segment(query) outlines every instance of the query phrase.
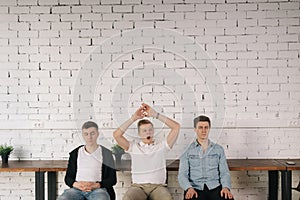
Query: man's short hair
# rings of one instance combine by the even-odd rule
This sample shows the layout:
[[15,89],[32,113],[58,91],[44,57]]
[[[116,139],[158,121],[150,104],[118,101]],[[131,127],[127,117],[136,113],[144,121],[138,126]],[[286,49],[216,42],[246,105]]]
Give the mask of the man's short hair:
[[143,119],[139,121],[137,125],[139,131],[140,126],[146,124],[151,124],[153,127],[153,123],[150,121],[146,119]]
[[97,129],[98,131],[98,126],[95,122],[91,121],[89,121],[85,122],[82,126],[82,129],[87,129],[93,127]]
[[209,117],[202,115],[199,116],[195,118],[194,119],[194,128],[196,128],[198,122],[202,121],[203,122],[208,122],[209,123],[209,127],[211,127],[211,123]]

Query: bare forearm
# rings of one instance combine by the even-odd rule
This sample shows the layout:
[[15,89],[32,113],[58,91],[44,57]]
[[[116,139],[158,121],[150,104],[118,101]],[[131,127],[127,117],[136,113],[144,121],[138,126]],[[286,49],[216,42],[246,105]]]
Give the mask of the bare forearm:
[[126,131],[132,124],[136,119],[133,115],[132,117],[127,120],[119,127],[114,131],[113,135],[118,144],[125,150],[128,150],[129,146],[129,142],[124,136],[124,135]]
[[117,128],[114,132],[114,136],[115,138],[118,137],[123,136],[123,135],[129,127],[130,126],[131,126],[134,121],[133,122],[132,118],[130,118],[127,120]]
[[157,114],[156,117],[156,118],[164,123],[171,129],[167,137],[167,142],[170,148],[172,148],[176,141],[178,137],[180,126],[177,122],[161,114]]
[[171,130],[174,130],[178,129],[178,131],[180,127],[179,123],[160,113],[157,113],[156,118],[167,125]]

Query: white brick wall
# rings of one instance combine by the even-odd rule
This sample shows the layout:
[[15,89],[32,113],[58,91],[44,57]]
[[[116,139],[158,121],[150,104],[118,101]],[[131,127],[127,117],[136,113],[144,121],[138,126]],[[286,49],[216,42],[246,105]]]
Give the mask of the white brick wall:
[[[208,114],[212,119],[213,127],[220,128],[212,130],[212,138],[224,146],[228,158],[295,158],[299,158],[300,152],[298,145],[300,138],[299,132],[300,56],[300,2],[295,0],[258,1],[234,0],[221,1],[217,0],[95,0],[0,0],[0,143],[8,143],[16,147],[10,159],[67,159],[70,150],[82,143],[79,130],[82,123],[90,118],[99,123],[103,136],[102,143],[108,147],[113,143],[112,132],[121,122],[127,118],[142,101],[148,102],[167,115],[176,119],[183,125],[178,141],[169,157],[178,158],[182,151],[193,138],[192,117],[201,114]],[[267,199],[267,172],[250,172],[232,172],[233,192],[237,199],[256,200]],[[0,199],[34,200],[34,173],[0,173]],[[118,172],[118,183],[115,188],[119,200],[130,184],[130,173]],[[171,172],[169,176],[169,187],[175,199],[182,199],[182,192],[177,182],[177,173]],[[63,182],[64,172],[58,175],[59,195],[66,187]],[[297,184],[300,174],[296,170],[293,174],[293,185]],[[299,198],[299,194],[293,193],[294,200]],[[214,60],[214,66],[209,60]]]

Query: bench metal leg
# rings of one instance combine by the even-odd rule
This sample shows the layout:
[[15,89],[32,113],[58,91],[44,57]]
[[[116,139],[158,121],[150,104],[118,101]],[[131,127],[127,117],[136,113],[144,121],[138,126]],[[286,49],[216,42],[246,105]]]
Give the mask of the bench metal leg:
[[48,172],[48,200],[56,200],[56,172]]
[[291,182],[292,181],[291,178],[291,171],[281,171],[281,176],[282,192],[282,200],[290,200],[292,199]]
[[268,197],[269,200],[278,200],[278,171],[268,171],[268,176],[269,180],[268,182],[269,186]]
[[35,172],[35,199],[38,200],[45,200],[45,189],[44,182],[45,184],[44,177],[44,172]]

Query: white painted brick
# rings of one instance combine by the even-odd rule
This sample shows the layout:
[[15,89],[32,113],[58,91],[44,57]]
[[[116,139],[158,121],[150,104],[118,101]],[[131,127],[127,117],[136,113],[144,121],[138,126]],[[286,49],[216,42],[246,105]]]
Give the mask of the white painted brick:
[[240,59],[256,59],[258,57],[257,52],[237,52],[239,60]]
[[260,19],[266,18],[266,12],[264,11],[247,11],[246,15],[248,19],[249,18]]
[[112,13],[112,6],[110,5],[99,5],[101,6],[97,5],[94,5],[92,8],[93,13]]
[[[142,71],[135,84],[130,83],[131,77],[125,76],[126,87],[123,86],[124,91],[130,91],[134,84],[141,85],[153,82],[163,84],[164,78],[169,82],[168,87],[174,91],[171,95],[160,87],[154,87],[155,91],[163,93],[154,97],[153,94],[142,96],[147,100],[152,100],[165,106],[185,126],[190,127],[190,120],[181,119],[183,115],[190,119],[195,115],[192,106],[183,105],[179,106],[176,101],[171,101],[175,94],[186,98],[194,95],[184,91],[188,86],[193,91],[203,93],[206,79],[198,78],[187,69],[194,69],[188,61],[194,61],[201,71],[207,64],[203,60],[203,53],[195,49],[201,48],[216,61],[226,93],[227,115],[231,117],[236,126],[234,131],[230,128],[230,134],[238,134],[241,142],[237,144],[230,141],[227,134],[222,137],[222,144],[226,145],[226,153],[231,157],[271,157],[275,155],[279,157],[296,156],[300,153],[287,149],[296,149],[295,136],[278,127],[288,127],[291,119],[298,117],[297,106],[299,95],[299,46],[298,42],[299,24],[299,5],[298,1],[236,0],[221,1],[171,0],[166,1],[156,0],[114,0],[90,0],[32,1],[27,0],[11,1],[4,0],[0,2],[1,32],[2,55],[0,57],[1,67],[0,92],[4,92],[0,99],[4,103],[0,105],[2,111],[0,129],[10,127],[14,124],[18,124],[17,129],[27,128],[28,130],[4,132],[0,134],[9,136],[8,140],[25,148],[22,158],[49,159],[56,157],[67,158],[67,153],[79,140],[70,133],[62,140],[56,141],[52,139],[63,135],[41,134],[48,136],[44,139],[39,132],[33,135],[41,140],[33,147],[29,140],[31,122],[42,118],[47,119],[44,133],[48,133],[50,127],[57,129],[75,126],[64,122],[74,120],[76,116],[72,113],[74,85],[81,68],[92,67],[79,64],[93,51],[93,62],[107,63],[118,61],[119,65],[111,65],[105,75],[103,95],[110,92],[115,82],[110,76],[122,77],[136,67],[156,65],[162,67],[165,61],[168,68],[153,71],[160,77],[147,77]],[[233,173],[234,190],[238,199],[258,199],[267,198],[266,182],[267,173]],[[129,30],[124,38],[149,37],[154,41],[157,51],[137,51],[133,56],[140,61],[132,61],[132,55],[125,52],[142,48],[143,40],[133,46],[131,41],[113,40],[113,46],[119,46],[115,49],[107,48],[115,53],[101,54],[101,49],[94,48],[115,34],[124,35],[124,29]],[[33,183],[21,188],[11,197],[1,195],[0,199],[34,199]],[[184,37],[175,38],[164,35],[163,31],[155,30],[129,32],[133,27],[137,28],[150,27],[176,29],[175,25],[180,25],[176,32]],[[130,173],[120,174],[123,182],[115,189],[119,200],[130,185]],[[95,105],[96,111],[107,113],[111,119],[111,101],[102,101]],[[258,145],[255,151],[248,152],[255,142],[248,137],[250,132],[254,139],[263,135],[267,139],[258,141],[273,141],[266,145]],[[70,90],[73,94],[37,94],[38,92],[45,93],[44,88],[65,88],[60,92],[66,92]],[[174,199],[182,199],[182,193],[176,182],[171,183],[170,188]],[[191,102],[207,109],[198,112],[212,113],[213,109],[210,105],[209,98],[205,101]],[[6,94],[12,86],[16,92],[19,85],[37,93]],[[174,146],[171,156],[179,156],[186,145],[182,144]],[[24,173],[8,174],[10,180],[17,180],[21,185],[29,179],[23,177],[19,179],[11,178]],[[181,74],[185,82],[171,83],[174,73]],[[63,179],[65,173],[60,173],[59,194],[66,188]],[[182,134],[183,143],[188,144],[191,138],[186,134]],[[139,105],[139,100],[143,94],[134,95],[134,104]],[[90,90],[91,81],[83,79],[82,83]],[[243,131],[238,127],[259,126],[254,129]],[[61,152],[56,152],[52,145],[60,143]],[[50,28],[36,26],[45,22],[50,24]],[[177,179],[176,174],[169,174],[169,180]],[[21,195],[23,190],[31,191],[30,195]],[[271,131],[261,127],[267,125],[273,126]],[[80,118],[84,120],[88,116],[83,112]],[[282,139],[282,130],[286,133],[287,139]],[[183,129],[183,132],[190,132],[192,129]],[[32,172],[28,177],[35,180]],[[122,101],[121,95],[115,105]],[[111,134],[111,130],[107,129],[107,135]],[[204,19],[205,15],[213,19]],[[171,69],[178,70],[170,74]],[[123,57],[117,57],[124,52]],[[146,90],[152,91],[152,86]],[[205,97],[210,93],[204,92]],[[113,73],[113,69],[120,70]],[[291,129],[297,133],[298,129]],[[60,74],[59,71],[68,71]],[[106,99],[111,99],[107,94]],[[242,179],[249,183],[241,182]]]
[[40,16],[40,21],[45,21],[50,22],[59,21],[60,17],[57,13],[57,15],[51,14],[44,14]]
[[230,20],[224,19],[226,20],[217,20],[217,26],[220,27],[236,27],[237,23],[236,20]]
[[276,19],[259,19],[258,21],[258,25],[261,26],[278,26],[278,20]]
[[[4,31],[2,30],[7,31],[8,31],[9,23],[5,22],[1,22],[0,24],[1,26],[0,27],[0,31]],[[7,37],[7,39],[8,39],[8,38]]]
[[286,17],[287,12],[283,10],[277,10],[275,11],[269,11],[265,12],[267,13],[267,16],[265,17],[270,18],[282,18]]
[[266,51],[264,52],[258,52],[258,58],[261,59],[273,59],[277,58],[277,54],[278,55],[276,51]]
[[298,11],[299,10],[290,10],[292,11],[287,11],[287,17],[299,17],[300,15]]
[[24,14],[29,13],[29,7],[10,7],[9,12],[9,13],[14,14]]
[[257,21],[259,20],[255,19],[245,19],[241,18],[243,19],[238,19],[238,20],[237,22],[239,27],[244,27],[253,26],[257,26]]
[[42,6],[31,6],[30,9],[30,13],[37,14],[44,14],[48,13],[49,15],[50,11],[50,7]]
[[[100,30],[81,30],[80,33],[80,37],[84,38],[89,37],[96,37],[100,36]],[[69,41],[68,39],[67,41]]]
[[270,34],[285,34],[286,32],[286,28],[282,26],[278,26],[280,27],[267,27],[267,33]]
[[102,20],[102,14],[98,14],[92,13],[94,14],[90,13],[85,13],[87,14],[82,14],[80,15],[83,22],[84,21],[95,21]]
[[142,13],[124,13],[123,15],[123,19],[126,20],[132,20],[137,21],[142,20],[143,16]]
[[163,20],[163,13],[144,13],[143,18],[145,20]]
[[228,11],[227,14],[227,19],[242,19],[246,18],[246,12],[244,11],[232,11],[234,12]]
[[17,15],[2,14],[1,13],[1,17],[0,22],[17,22]]
[[298,42],[298,35],[294,34],[294,35],[289,34],[291,35],[283,35],[279,36],[279,42]]
[[205,28],[205,35],[224,35],[225,31],[224,28]]
[[19,63],[19,69],[24,70],[22,69],[27,69],[38,70],[39,66],[38,68],[38,64],[36,61],[35,63],[33,62],[31,63]]
[[194,20],[185,20],[181,21],[176,21],[175,23],[177,28],[187,28],[196,27],[196,21]]
[[132,11],[132,6],[130,5],[114,5],[112,11],[115,13],[119,13],[117,12],[124,13],[131,13]]
[[[300,43],[289,43],[289,50],[295,50],[299,49],[300,45]],[[284,50],[286,50],[285,48]]]
[[207,51],[225,51],[226,49],[225,44],[207,44],[206,47]]
[[279,4],[277,3],[262,3],[258,4],[258,9],[261,10],[278,10],[279,8]]
[[142,2],[139,0],[122,0],[122,4],[139,4]]
[[105,13],[101,16],[103,17],[103,21],[110,21],[121,20],[122,19],[122,15],[120,14],[115,14],[117,13],[111,14],[107,14]]
[[175,12],[191,12],[195,11],[195,7],[194,4],[180,4],[176,5],[175,3]]
[[218,19],[216,20],[225,19],[226,17],[226,13],[224,12],[206,12],[206,19],[210,20],[211,19]]
[[51,25],[51,29],[52,31],[61,30],[70,30],[71,28],[72,27],[70,22],[52,22]]
[[10,45],[17,46],[17,45],[22,46],[28,46],[29,44],[29,38],[19,38],[15,39],[10,39],[9,41]]
[[71,8],[71,12],[74,13],[90,13],[92,8],[90,7],[92,6],[83,5],[85,6],[80,5],[82,6],[72,6]]
[[299,59],[289,59],[288,62],[288,66],[292,66],[296,67],[300,65],[298,65],[299,63]]
[[[121,31],[119,30],[101,30],[101,35],[104,37],[111,37],[113,35],[120,35]],[[103,42],[102,40],[101,42]]]
[[165,20],[173,20],[177,21],[184,20],[184,15],[183,11],[182,13],[175,12],[177,13],[173,12],[175,13],[172,12],[168,13],[169,12],[165,13]]
[[114,24],[114,28],[119,29],[126,29],[133,28],[133,22],[127,22],[129,21],[125,22],[115,22]]
[[38,47],[34,47],[24,46],[20,46],[19,48],[19,52],[22,53],[33,54],[37,54],[38,52]]
[[60,4],[65,5],[65,4],[68,5],[74,5],[72,4],[78,5],[79,4],[79,0],[61,0],[60,3]]
[[273,50],[288,50],[288,44],[286,43],[273,43],[275,44],[271,43],[269,44],[268,45],[268,49],[272,51]]
[[[66,37],[67,38],[74,37],[76,37],[74,38],[79,37],[79,31],[77,30],[62,30],[60,31],[59,31],[61,39],[62,38]],[[63,46],[62,48],[64,48]]]
[[173,21],[157,21],[155,24],[157,28],[175,28],[175,22]]
[[52,7],[52,13],[57,13],[62,14],[61,16],[66,13],[70,13],[71,7],[69,6],[54,6],[56,7]]
[[300,22],[296,19],[298,18],[290,18],[286,19],[279,19],[279,26],[285,26],[292,25],[290,26],[296,25],[294,26],[299,26]]
[[237,5],[237,10],[242,11],[247,10],[245,11],[252,10],[257,10],[258,8],[258,4],[253,4],[255,3],[249,4],[251,3],[245,4],[240,3],[240,4]]
[[283,58],[294,58],[294,59],[298,58],[298,52],[296,51],[279,51],[278,57]]
[[79,21],[80,19],[80,14],[61,14],[60,16],[60,20],[63,22],[70,21]]

